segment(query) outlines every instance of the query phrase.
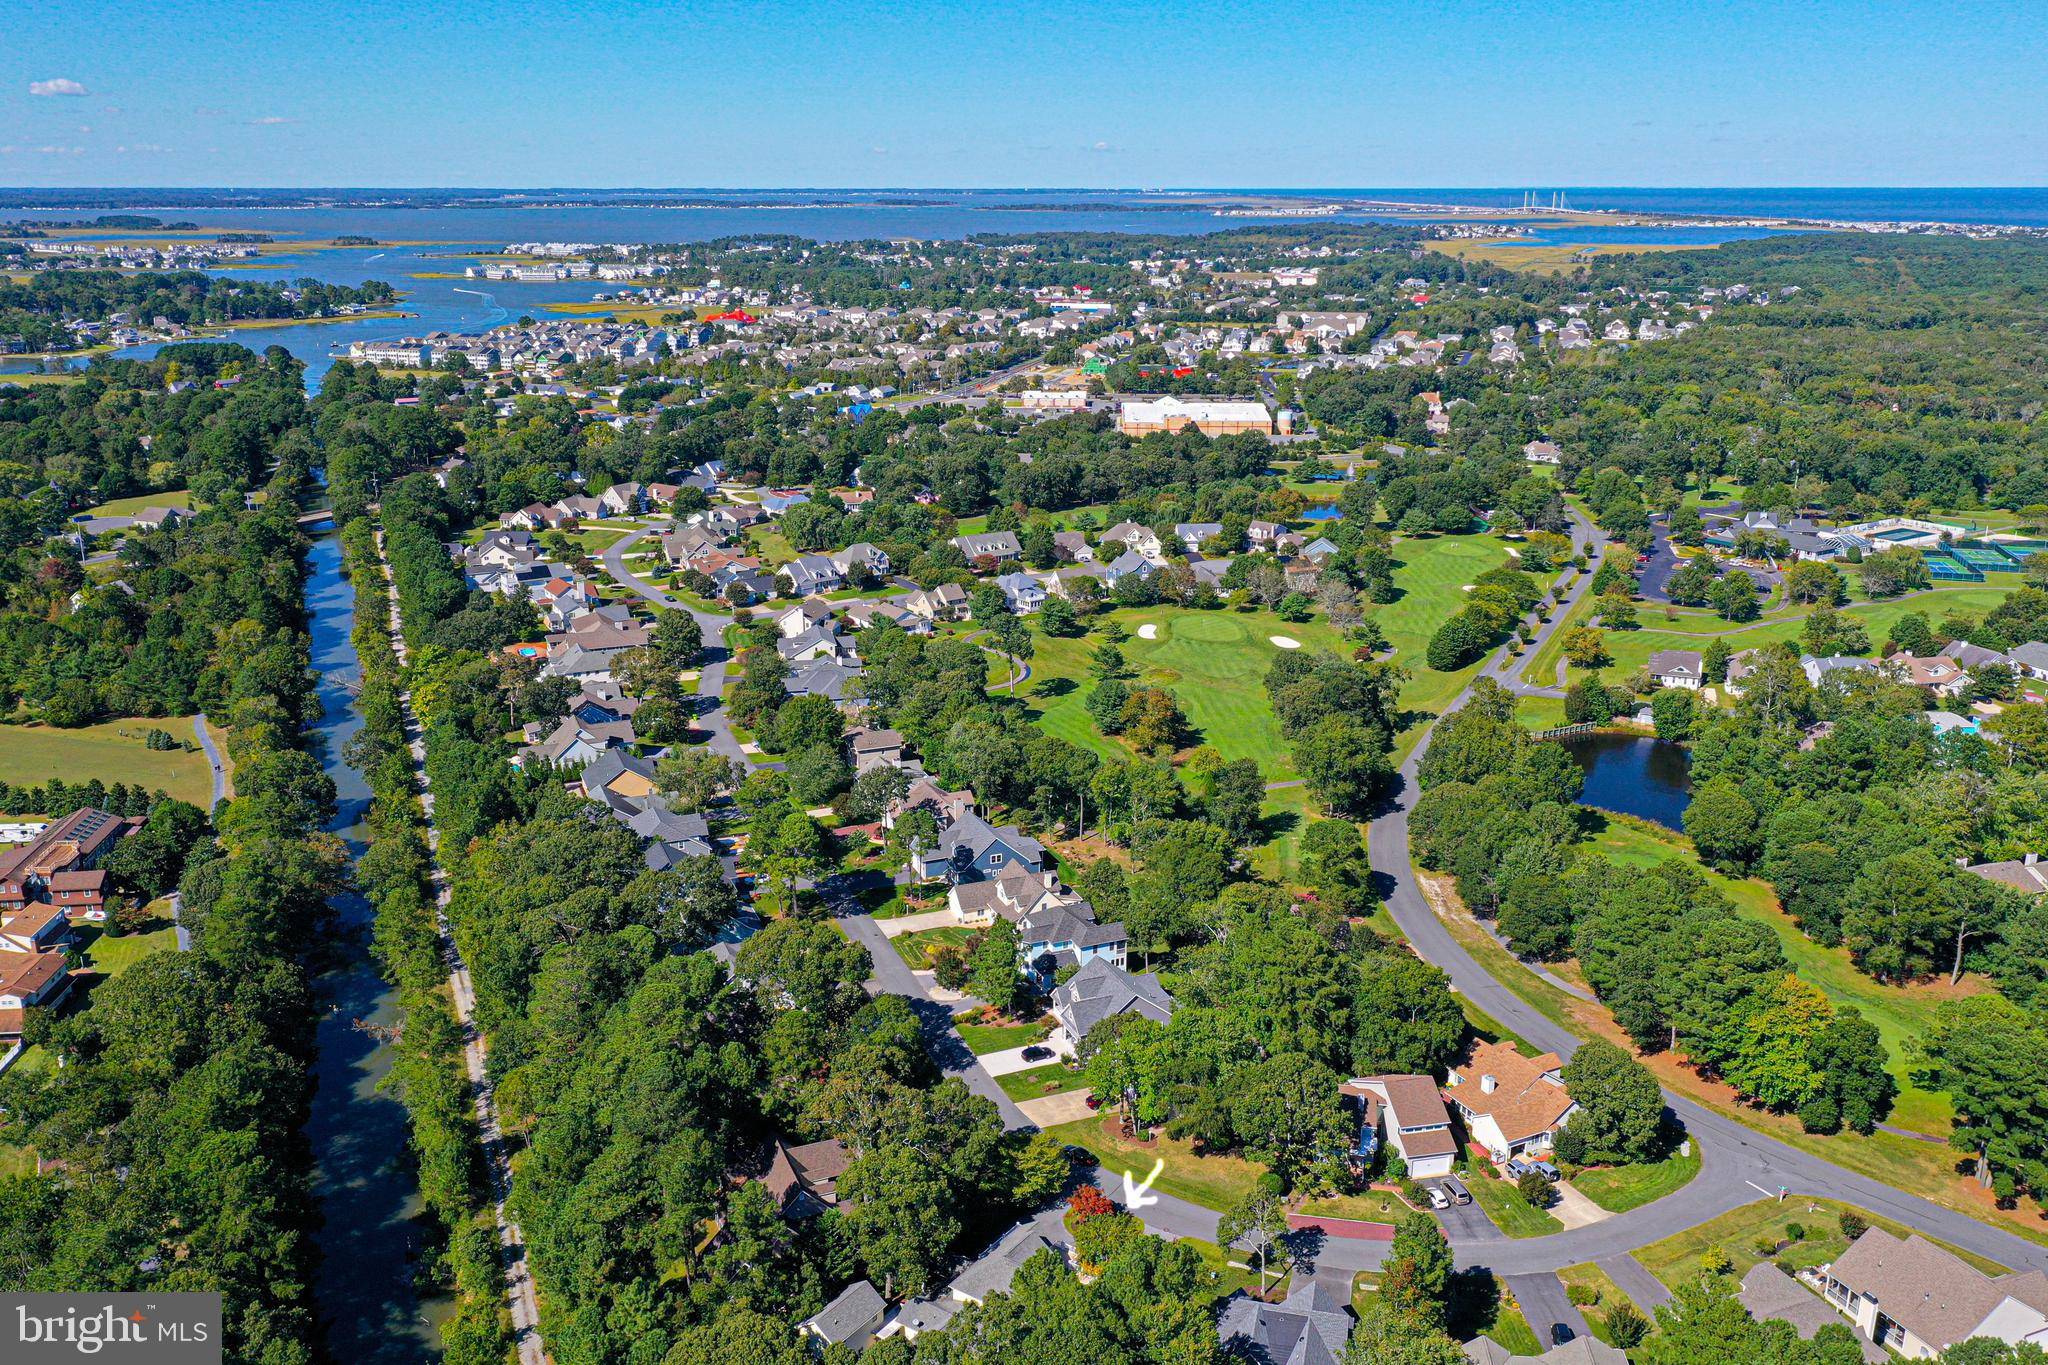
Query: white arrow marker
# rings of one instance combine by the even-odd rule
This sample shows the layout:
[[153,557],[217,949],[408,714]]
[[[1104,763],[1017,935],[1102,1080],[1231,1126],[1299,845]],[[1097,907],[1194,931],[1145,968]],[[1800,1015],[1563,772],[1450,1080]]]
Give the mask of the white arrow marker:
[[1127,1209],[1134,1211],[1160,1203],[1159,1197],[1149,1193],[1153,1183],[1162,1172],[1164,1165],[1163,1158],[1157,1158],[1151,1171],[1142,1183],[1133,1185],[1133,1173],[1128,1170],[1123,1172],[1124,1200]]

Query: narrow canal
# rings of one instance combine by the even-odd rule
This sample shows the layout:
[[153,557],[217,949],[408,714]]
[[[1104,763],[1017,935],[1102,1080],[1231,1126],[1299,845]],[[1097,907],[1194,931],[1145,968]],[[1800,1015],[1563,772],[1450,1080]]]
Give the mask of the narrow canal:
[[[403,1365],[438,1359],[440,1325],[449,1310],[446,1302],[422,1299],[412,1285],[422,1240],[422,1206],[409,1157],[407,1114],[398,1098],[378,1088],[394,1065],[391,1050],[374,1031],[400,1022],[394,994],[380,978],[369,953],[371,910],[364,898],[353,894],[337,899],[336,965],[318,980],[317,1084],[307,1131],[316,1163],[316,1191],[324,1224],[318,1236],[323,1261],[313,1291],[327,1358],[340,1362]],[[337,818],[332,826],[356,856],[362,852],[369,791],[361,776],[343,762],[343,748],[361,726],[354,690],[361,677],[351,638],[354,591],[342,575],[339,539],[331,530],[317,537],[311,550],[307,588],[312,658],[326,715],[316,729],[325,743],[324,764],[337,789]]]

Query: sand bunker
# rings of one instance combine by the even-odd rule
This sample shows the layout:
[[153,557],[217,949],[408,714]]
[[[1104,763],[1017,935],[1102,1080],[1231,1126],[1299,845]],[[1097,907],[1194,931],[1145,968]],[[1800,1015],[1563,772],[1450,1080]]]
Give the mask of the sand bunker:
[[1283,650],[1294,650],[1301,647],[1300,641],[1283,635],[1269,636],[1270,643]]
[[1138,638],[1152,640],[1158,638],[1158,627],[1154,622],[1138,625],[1136,632]]

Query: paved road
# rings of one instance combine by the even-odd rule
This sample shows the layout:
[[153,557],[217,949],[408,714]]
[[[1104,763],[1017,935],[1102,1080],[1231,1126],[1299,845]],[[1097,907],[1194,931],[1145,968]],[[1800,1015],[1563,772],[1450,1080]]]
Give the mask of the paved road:
[[664,592],[634,574],[624,563],[624,555],[637,543],[653,533],[653,528],[643,528],[629,534],[601,552],[601,562],[613,579],[643,599],[659,607],[687,611],[696,621],[703,636],[704,652],[700,672],[699,693],[708,700],[708,708],[698,718],[698,723],[711,732],[709,748],[750,768],[760,766],[755,758],[742,750],[725,712],[722,696],[729,656],[723,636],[734,618],[702,611]]
[[227,781],[225,763],[208,731],[205,712],[195,713],[194,724],[198,744],[208,760],[211,769],[212,787],[212,806],[216,807],[225,799]]
[[[1703,1172],[1675,1194],[1593,1225],[1538,1238],[1478,1243],[1452,1238],[1460,1265],[1484,1265],[1501,1274],[1532,1273],[1619,1256],[1781,1190],[1848,1201],[2016,1269],[2048,1266],[2048,1248],[1843,1168],[1763,1134],[1668,1090],[1665,1100],[1701,1148]],[[1400,789],[1368,829],[1369,854],[1387,908],[1414,951],[1449,974],[1454,989],[1507,1029],[1534,1044],[1568,1057],[1581,1041],[1488,974],[1454,938],[1421,893],[1408,853],[1408,812],[1418,792],[1416,776],[1430,739],[1427,733],[1400,769]],[[1531,648],[1539,648],[1589,587],[1592,575],[1580,575]],[[1504,650],[1481,672],[1497,677],[1504,664]],[[1469,700],[1469,690],[1451,702],[1446,714]]]
[[175,889],[168,893],[174,926],[174,935],[178,951],[183,952],[190,951],[192,945],[190,930],[182,925],[182,893]]
[[1672,1297],[1670,1290],[1644,1267],[1632,1254],[1603,1259],[1597,1264],[1647,1317],[1654,1309],[1670,1301]]
[[[1513,694],[1521,696],[1563,697],[1564,688],[1529,683],[1520,676],[1524,666],[1589,590],[1594,575],[1590,570],[1598,537],[1597,529],[1576,507],[1568,508],[1572,522],[1571,533],[1575,549],[1589,558],[1589,571],[1576,576],[1567,590],[1556,595],[1556,605],[1547,623],[1540,628],[1528,648],[1519,655],[1505,648],[1495,654],[1480,670],[1480,675],[1491,679]],[[1465,700],[1462,694],[1452,708]]]
[[[1565,1340],[1589,1336],[1588,1328],[1578,1308],[1571,1304],[1561,1283],[1554,1273],[1532,1273],[1502,1277],[1506,1290],[1513,1295],[1530,1327],[1534,1330],[1540,1346],[1547,1351],[1553,1345]],[[1561,1325],[1570,1336],[1562,1336],[1556,1330]]]

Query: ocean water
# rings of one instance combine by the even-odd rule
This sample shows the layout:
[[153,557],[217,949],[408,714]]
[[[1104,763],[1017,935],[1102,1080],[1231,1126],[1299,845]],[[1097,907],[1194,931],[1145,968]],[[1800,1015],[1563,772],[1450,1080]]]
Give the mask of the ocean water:
[[[479,253],[522,241],[551,240],[602,243],[682,243],[769,232],[828,242],[899,237],[951,241],[974,235],[1061,231],[1191,236],[1286,219],[1283,214],[1219,217],[1212,206],[1225,195],[1277,203],[1347,201],[1360,206],[1335,216],[1350,221],[1442,220],[1444,204],[1514,209],[1526,191],[1509,188],[1406,188],[1199,190],[1042,190],[320,191],[176,191],[0,192],[0,219],[71,220],[111,211],[147,213],[218,227],[269,232],[283,242],[363,234],[388,245],[270,255],[260,268],[225,272],[242,279],[315,277],[347,285],[380,278],[400,288],[410,318],[292,325],[232,334],[254,350],[280,344],[306,362],[313,386],[351,341],[388,339],[434,331],[476,332],[555,302],[585,301],[613,286],[594,281],[527,283],[416,279],[416,273],[458,273]],[[1582,187],[1565,190],[1570,205],[1668,213],[2048,224],[2048,189],[1645,189]],[[1666,227],[1540,222],[1509,212],[1497,221],[1527,224],[1528,235],[1547,245],[1712,243],[1764,235],[1768,230],[1730,225]],[[0,358],[0,373],[39,369],[35,360]],[[145,358],[160,348],[147,344],[117,354]]]

